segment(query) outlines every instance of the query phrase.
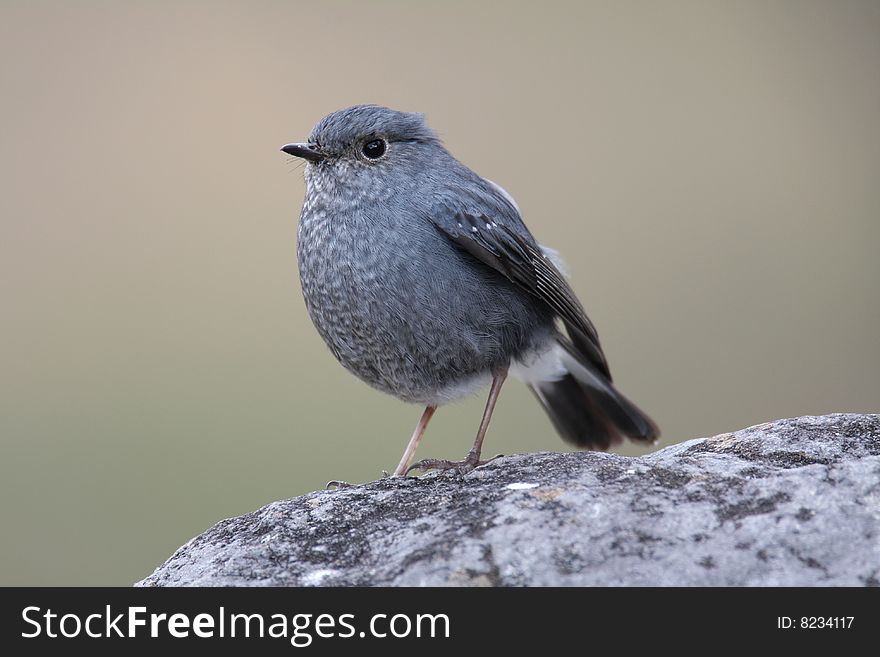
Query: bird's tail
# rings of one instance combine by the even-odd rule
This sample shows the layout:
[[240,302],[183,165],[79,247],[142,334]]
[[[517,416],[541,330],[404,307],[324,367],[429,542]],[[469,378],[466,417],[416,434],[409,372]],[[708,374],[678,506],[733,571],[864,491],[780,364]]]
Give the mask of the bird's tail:
[[530,381],[529,387],[543,406],[559,434],[564,440],[584,449],[605,450],[627,438],[636,442],[652,444],[659,438],[659,429],[649,417],[615,388],[607,376],[601,373],[566,340],[559,339],[559,353],[566,375],[551,381]]

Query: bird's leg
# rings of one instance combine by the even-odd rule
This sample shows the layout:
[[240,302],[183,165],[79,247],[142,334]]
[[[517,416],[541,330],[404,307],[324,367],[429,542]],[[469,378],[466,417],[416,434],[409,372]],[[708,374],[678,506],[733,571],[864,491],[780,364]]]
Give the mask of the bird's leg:
[[475,468],[488,462],[480,460],[482,445],[487,430],[502,386],[507,376],[507,368],[494,374],[492,383],[478,432],[473,445],[464,460],[458,462],[438,459],[424,459],[410,466],[406,470],[407,475],[411,470],[417,469],[425,471],[433,469],[445,470],[454,469],[461,473],[469,472]]
[[422,438],[429,421],[436,409],[436,406],[427,406],[424,411],[418,423],[397,467],[394,472],[393,476],[404,476],[408,471],[408,467],[415,453]]

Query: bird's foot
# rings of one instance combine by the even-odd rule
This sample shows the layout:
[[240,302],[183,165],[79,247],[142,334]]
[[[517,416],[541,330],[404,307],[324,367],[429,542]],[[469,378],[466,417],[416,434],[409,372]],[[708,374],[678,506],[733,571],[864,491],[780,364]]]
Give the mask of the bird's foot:
[[499,454],[487,460],[480,460],[479,455],[471,452],[463,461],[451,461],[443,459],[423,459],[409,466],[403,476],[407,475],[413,470],[420,470],[422,471],[437,470],[443,471],[452,470],[460,474],[465,474],[477,468],[504,456]]
[[[358,485],[341,480],[331,480],[326,483],[325,489],[344,489],[356,487]],[[382,470],[380,476],[380,480],[390,479],[391,478],[397,478],[406,475],[400,475],[392,474],[385,470]]]

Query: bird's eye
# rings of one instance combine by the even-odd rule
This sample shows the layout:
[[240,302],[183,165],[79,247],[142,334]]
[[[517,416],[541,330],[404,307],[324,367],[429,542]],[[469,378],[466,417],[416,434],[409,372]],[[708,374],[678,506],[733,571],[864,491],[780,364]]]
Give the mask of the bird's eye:
[[366,143],[362,149],[363,155],[369,159],[377,159],[383,156],[386,150],[386,144],[384,140],[380,139],[376,139]]

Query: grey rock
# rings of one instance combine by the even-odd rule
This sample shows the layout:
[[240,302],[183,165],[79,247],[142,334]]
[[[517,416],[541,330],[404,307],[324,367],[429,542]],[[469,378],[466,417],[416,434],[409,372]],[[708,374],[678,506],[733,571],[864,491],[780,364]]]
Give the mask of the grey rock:
[[880,584],[880,415],[835,414],[782,420],[710,438],[692,440],[637,458],[595,452],[525,454],[500,459],[463,476],[446,472],[418,478],[386,479],[346,489],[322,491],[270,504],[250,514],[222,521],[182,547],[139,586],[221,586],[460,585],[475,586],[616,585],[827,586]]

